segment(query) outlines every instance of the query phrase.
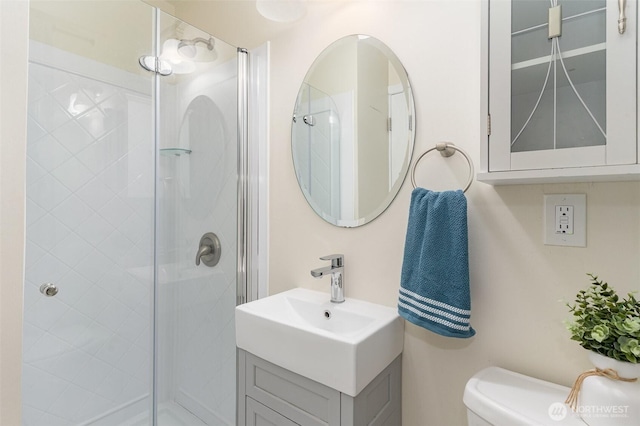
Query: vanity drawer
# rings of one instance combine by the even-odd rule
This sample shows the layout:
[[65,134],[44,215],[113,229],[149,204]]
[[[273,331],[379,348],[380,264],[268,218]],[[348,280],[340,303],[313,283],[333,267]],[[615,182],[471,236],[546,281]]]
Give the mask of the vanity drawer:
[[303,425],[340,425],[340,392],[270,363],[249,353],[246,353],[245,376],[246,395],[251,398],[267,406],[296,423]]
[[246,426],[299,426],[298,424],[293,422],[285,417],[249,397],[246,397]]

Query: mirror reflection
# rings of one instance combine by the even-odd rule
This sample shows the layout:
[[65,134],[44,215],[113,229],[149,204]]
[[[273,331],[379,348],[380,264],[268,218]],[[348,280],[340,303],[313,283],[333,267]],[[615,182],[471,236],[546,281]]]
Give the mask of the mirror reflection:
[[402,185],[410,163],[414,139],[413,121],[414,105],[407,74],[399,60],[391,50],[379,40],[365,35],[351,35],[338,40],[325,49],[311,66],[300,88],[295,106],[292,127],[292,151],[295,170],[300,187],[313,210],[326,221],[338,226],[353,227],[365,224],[379,216],[390,204]]

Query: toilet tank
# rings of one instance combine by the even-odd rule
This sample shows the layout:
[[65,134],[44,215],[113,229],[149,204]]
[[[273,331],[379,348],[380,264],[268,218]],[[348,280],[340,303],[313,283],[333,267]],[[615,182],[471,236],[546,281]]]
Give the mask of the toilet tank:
[[463,400],[468,410],[468,426],[507,425],[570,425],[585,426],[585,424],[564,402],[569,393],[569,388],[527,376],[497,367],[489,367],[479,372],[468,381],[465,388]]

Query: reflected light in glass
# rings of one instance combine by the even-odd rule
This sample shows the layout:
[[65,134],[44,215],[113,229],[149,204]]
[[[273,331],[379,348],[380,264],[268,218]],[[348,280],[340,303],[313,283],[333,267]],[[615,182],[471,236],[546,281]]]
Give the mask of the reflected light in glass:
[[192,61],[186,60],[178,53],[178,48],[179,40],[171,38],[163,42],[162,52],[160,58],[170,62],[173,73],[178,74],[187,74],[195,71],[196,66]]

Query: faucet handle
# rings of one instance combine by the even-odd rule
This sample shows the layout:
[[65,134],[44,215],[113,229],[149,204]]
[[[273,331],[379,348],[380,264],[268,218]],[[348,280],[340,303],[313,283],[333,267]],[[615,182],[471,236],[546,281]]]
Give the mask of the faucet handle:
[[331,266],[334,267],[342,267],[344,264],[344,255],[342,254],[330,254],[332,255],[328,255],[321,257],[320,256],[320,260],[330,260],[331,262]]

